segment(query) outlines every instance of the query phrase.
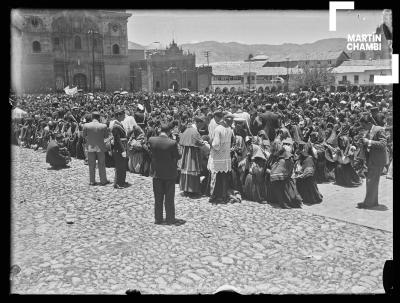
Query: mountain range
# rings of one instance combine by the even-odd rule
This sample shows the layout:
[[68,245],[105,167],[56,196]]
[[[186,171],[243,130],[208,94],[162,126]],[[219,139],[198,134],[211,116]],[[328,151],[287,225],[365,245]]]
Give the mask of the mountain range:
[[[206,64],[207,60],[204,54],[205,51],[209,51],[209,62],[240,61],[247,59],[250,53],[255,56],[261,54],[269,56],[278,55],[282,55],[284,56],[296,53],[297,54],[304,53],[319,52],[336,51],[345,50],[347,42],[347,38],[330,38],[316,41],[312,43],[299,44],[289,43],[285,43],[280,45],[258,44],[243,44],[235,42],[224,43],[226,42],[207,41],[196,43],[188,43],[177,46],[196,55],[196,64]],[[129,46],[129,49],[145,49],[145,47],[139,44],[132,42],[128,42]]]

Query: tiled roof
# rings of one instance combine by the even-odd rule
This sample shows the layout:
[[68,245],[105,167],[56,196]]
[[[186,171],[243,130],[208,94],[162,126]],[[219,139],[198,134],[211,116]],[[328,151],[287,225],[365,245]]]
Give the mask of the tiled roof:
[[358,65],[343,65],[343,64],[337,67],[332,70],[333,73],[360,73],[371,70],[390,70],[391,68],[391,66],[385,65],[387,66],[380,65],[382,66],[378,66]]
[[381,60],[347,60],[342,63],[341,66],[391,66],[391,60],[389,59],[383,59]]
[[344,51],[331,51],[329,52],[319,52],[291,54],[285,55],[281,55],[271,56],[268,61],[269,62],[286,62],[289,57],[289,61],[316,60],[334,60],[338,58],[342,53]]

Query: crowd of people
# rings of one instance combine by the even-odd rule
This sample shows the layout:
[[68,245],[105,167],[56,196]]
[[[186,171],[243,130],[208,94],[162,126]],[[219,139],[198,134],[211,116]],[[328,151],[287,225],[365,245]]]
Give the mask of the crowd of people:
[[[114,187],[119,189],[126,188],[125,175],[127,171],[145,176],[153,176],[154,152],[150,138],[162,135],[174,140],[178,149],[177,164],[178,173],[174,181],[179,184],[184,195],[192,198],[207,195],[212,203],[229,203],[240,202],[242,198],[261,203],[272,203],[284,208],[298,208],[305,204],[322,203],[323,197],[317,188],[320,183],[331,182],[348,187],[360,186],[363,178],[367,179],[367,198],[358,206],[368,208],[377,205],[377,184],[382,173],[392,179],[393,140],[392,135],[392,89],[371,88],[340,92],[303,90],[271,93],[243,92],[217,94],[192,92],[179,93],[113,92],[79,93],[73,96],[59,93],[10,95],[10,104],[29,113],[26,117],[13,120],[12,143],[23,147],[46,151],[47,162],[56,169],[66,167],[72,158],[83,161],[91,167],[104,156],[105,167],[116,167]],[[90,132],[98,133],[89,126],[90,122],[106,125],[100,132],[105,147],[98,151],[90,150]],[[90,168],[90,185],[96,185],[94,171]],[[382,155],[382,161],[375,165],[371,159]],[[109,183],[104,175],[100,175],[102,185]],[[374,155],[373,150],[379,150],[379,155]]]

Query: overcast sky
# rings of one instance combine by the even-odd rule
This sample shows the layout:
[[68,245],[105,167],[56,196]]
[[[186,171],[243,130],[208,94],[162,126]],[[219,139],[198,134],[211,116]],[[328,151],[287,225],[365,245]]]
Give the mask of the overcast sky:
[[206,41],[231,42],[237,42],[247,44],[255,44],[310,43],[320,39],[340,37],[347,38],[347,34],[368,33],[373,33],[381,21],[381,11],[337,11],[337,32],[329,32],[329,11],[286,11],[260,10],[246,11],[200,10],[128,10],[132,15],[128,21],[128,40],[146,46],[160,47],[159,43],[150,45],[154,42],[160,42],[163,48],[174,38],[178,44]]

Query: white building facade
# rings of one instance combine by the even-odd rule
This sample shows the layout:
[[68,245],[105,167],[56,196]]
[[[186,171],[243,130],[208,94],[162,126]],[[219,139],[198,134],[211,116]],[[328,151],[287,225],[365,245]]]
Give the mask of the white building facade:
[[335,76],[335,87],[345,86],[372,86],[376,85],[374,82],[374,77],[378,75],[392,75],[391,66],[391,60],[350,60],[344,62],[339,66],[332,70]]

